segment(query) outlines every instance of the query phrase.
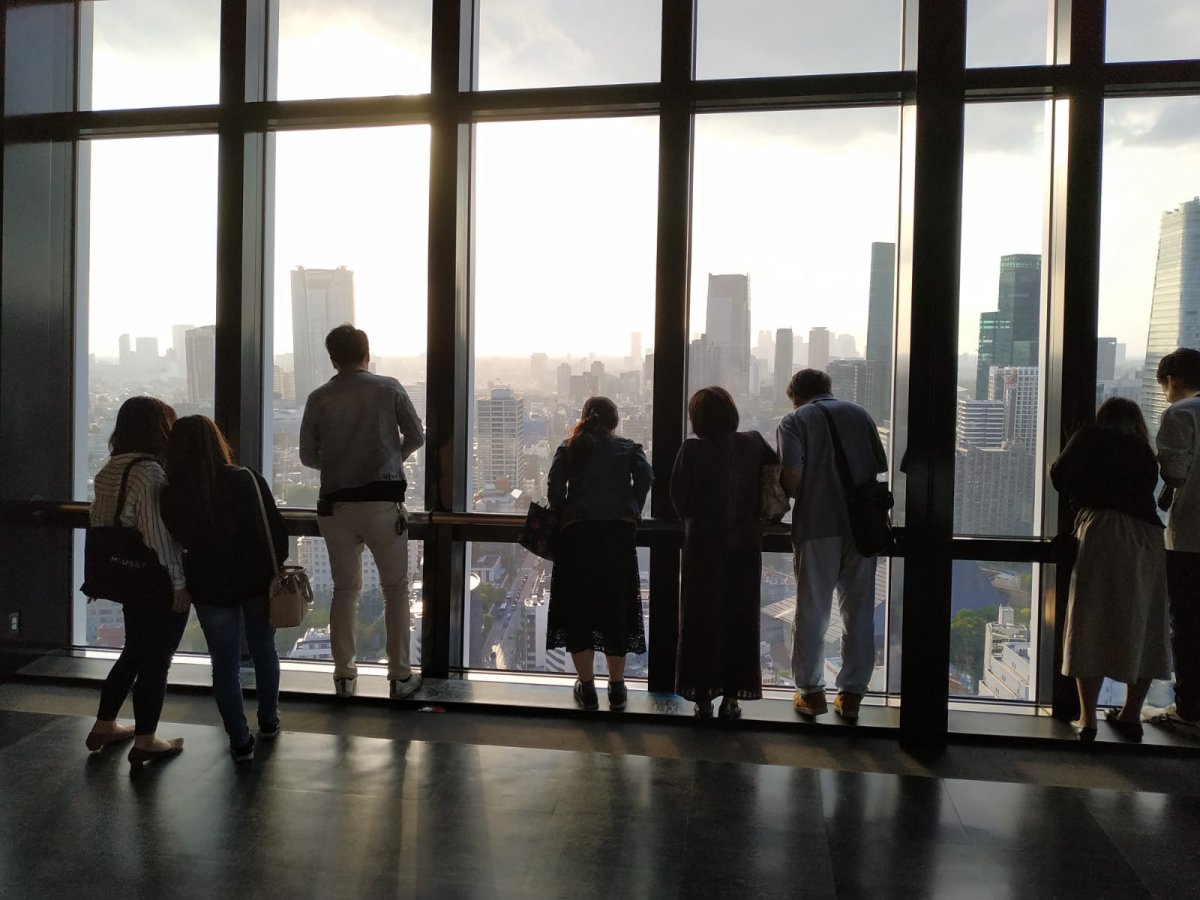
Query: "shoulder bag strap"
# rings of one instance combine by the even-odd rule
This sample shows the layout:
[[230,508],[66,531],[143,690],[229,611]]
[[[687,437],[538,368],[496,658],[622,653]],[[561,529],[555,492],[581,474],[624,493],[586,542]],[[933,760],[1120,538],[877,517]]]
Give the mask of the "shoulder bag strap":
[[253,489],[259,508],[264,529],[264,534],[275,576],[279,575],[279,564],[276,558],[271,530],[265,509],[265,505],[259,489],[258,480],[249,468],[243,467],[243,471],[250,477]]
[[125,468],[120,484],[116,508],[113,521],[113,527],[120,527],[120,520],[122,515],[127,493],[128,478],[133,467],[140,462],[149,461],[154,461],[154,457],[150,456],[139,456],[129,462]]
[[831,413],[822,405],[814,400],[814,404],[826,418],[834,448],[836,465],[845,491],[847,502],[854,489],[854,485],[847,458]]

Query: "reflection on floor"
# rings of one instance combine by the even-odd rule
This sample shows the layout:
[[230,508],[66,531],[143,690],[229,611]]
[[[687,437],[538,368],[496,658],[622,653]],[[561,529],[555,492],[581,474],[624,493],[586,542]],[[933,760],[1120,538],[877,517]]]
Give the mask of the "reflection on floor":
[[[1027,751],[1030,783],[818,767],[759,763],[726,761],[652,752],[702,735],[711,755],[723,742],[728,759],[758,759],[755,732],[642,727],[600,722],[541,723],[538,719],[357,709],[317,703],[285,705],[285,728],[320,724],[329,734],[289,730],[245,766],[232,763],[223,731],[210,724],[164,724],[159,733],[187,739],[181,758],[131,774],[120,747],[88,757],[82,746],[90,721],[86,716],[15,711],[28,700],[67,714],[96,701],[92,691],[15,683],[0,686],[0,897],[512,897],[1107,897],[1190,896],[1200,874],[1200,799],[1193,760],[1110,760],[1102,767],[1131,769],[1147,763],[1164,779],[1175,770],[1175,794],[1047,786],[1033,769],[1065,767],[1085,756],[1058,751]],[[574,747],[588,730],[616,736],[637,749],[613,752],[525,747],[479,742],[529,725],[551,746]],[[885,759],[882,740],[862,739],[862,745],[818,743]],[[390,724],[391,737],[363,736],[351,725],[361,719]],[[207,705],[211,699],[172,697],[168,717]],[[454,727],[475,732],[475,741],[448,739]]]

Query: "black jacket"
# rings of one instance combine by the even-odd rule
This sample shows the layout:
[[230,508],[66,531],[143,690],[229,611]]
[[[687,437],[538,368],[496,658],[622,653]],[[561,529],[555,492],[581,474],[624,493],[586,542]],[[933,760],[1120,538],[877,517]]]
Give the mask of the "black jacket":
[[218,475],[217,493],[213,505],[214,521],[210,521],[201,513],[199,504],[184,489],[170,484],[164,489],[161,500],[162,518],[168,529],[185,550],[184,567],[193,602],[218,606],[234,606],[267,593],[274,572],[262,523],[262,515],[253,491],[252,480],[263,500],[270,526],[271,548],[280,564],[288,556],[288,542],[284,523],[267,484],[257,473],[228,465]]

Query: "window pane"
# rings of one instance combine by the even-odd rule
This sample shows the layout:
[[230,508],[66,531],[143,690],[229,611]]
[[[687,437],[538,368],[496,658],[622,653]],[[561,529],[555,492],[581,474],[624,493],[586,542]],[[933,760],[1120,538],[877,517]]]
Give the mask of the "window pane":
[[73,85],[69,82],[70,62],[75,35],[74,10],[71,3],[46,3],[37,5],[11,6],[4,12],[5,45],[4,74],[4,113],[9,115],[69,111],[74,101]]
[[[426,364],[428,174],[429,130],[427,126],[396,127],[273,134],[275,164],[273,269],[273,366],[267,374],[273,414],[266,430],[265,472],[279,501],[292,507],[315,508],[320,482],[319,472],[300,465],[299,429],[307,394],[334,375],[323,342],[334,326],[347,321],[368,332],[372,371],[401,381],[424,424]],[[409,509],[422,509],[424,496],[424,447],[405,462]]]
[[978,535],[1035,535],[1037,498],[1041,489],[1037,458],[1040,450],[1042,395],[1040,371],[1044,312],[1042,258],[1045,163],[1043,144],[1045,105],[1038,103],[972,105],[966,108],[960,298],[959,395],[957,418],[954,532]]
[[660,74],[661,4],[655,0],[572,0],[568,2],[541,0],[481,0],[479,7],[479,88],[485,90],[659,81]]
[[340,0],[337,4],[316,0],[279,0],[278,48],[273,89],[275,99],[283,100],[359,96],[379,96],[427,93],[430,89],[432,9],[431,0]]
[[697,0],[697,77],[705,79],[820,74],[898,70],[901,58],[901,4],[893,0],[852,0],[835,3],[811,0]]
[[651,397],[649,386],[654,318],[657,152],[657,121],[650,118],[483,124],[476,127],[476,223],[474,313],[475,342],[472,507],[480,511],[521,513],[530,500],[544,500],[549,463],[589,395],[605,395],[617,402],[621,417],[619,432],[651,449]]
[[1036,646],[1036,637],[1031,630],[1038,619],[1033,614],[1034,568],[1032,563],[1004,563],[957,560],[953,562],[949,693],[951,697],[977,697],[994,701],[1032,701],[1036,675],[1032,647]]
[[83,22],[92,21],[92,40],[80,47],[80,109],[116,109],[217,103],[219,94],[219,62],[220,0],[105,0],[83,3]]
[[[474,542],[467,545],[468,579],[464,615],[464,665],[470,668],[571,675],[576,672],[570,655],[564,648],[546,649],[552,563],[538,558],[516,544]],[[649,643],[649,548],[639,547],[637,551],[642,614],[646,637]],[[626,676],[633,678],[646,678],[648,654],[629,654],[626,659]],[[607,677],[607,664],[603,654],[596,653],[595,670],[601,678]]]
[[1051,61],[1048,52],[1048,32],[1052,3],[1048,0],[969,0],[968,6],[966,63],[968,67],[1024,66],[1045,64]]
[[1200,54],[1200,8],[1196,4],[1174,0],[1107,0],[1106,57],[1108,61],[1163,60],[1199,58]]
[[[87,357],[86,406],[77,449],[75,499],[90,501],[94,497],[92,479],[109,455],[108,445],[119,407],[130,395],[147,394],[162,398],[180,415],[213,413],[216,222],[217,138],[213,136],[94,141],[80,145],[80,248],[79,345]],[[75,613],[85,621],[84,640],[103,647],[123,644],[123,621],[114,604],[103,602],[88,604],[77,594]],[[82,565],[82,541],[77,541],[78,565]]]

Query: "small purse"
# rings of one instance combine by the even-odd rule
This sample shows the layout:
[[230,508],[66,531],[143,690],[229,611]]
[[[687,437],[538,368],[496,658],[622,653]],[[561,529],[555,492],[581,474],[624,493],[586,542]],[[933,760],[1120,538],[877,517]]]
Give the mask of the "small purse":
[[255,475],[247,469],[259,506],[269,555],[275,573],[268,590],[269,623],[272,628],[286,628],[298,626],[302,623],[313,603],[313,594],[307,574],[302,566],[279,565],[276,557],[264,503]]
[[559,514],[551,508],[535,503],[530,503],[522,531],[518,539],[518,544],[537,556],[547,560],[553,560],[555,540],[559,530]]
[[115,513],[111,525],[89,527],[86,532],[85,545],[84,581],[79,590],[91,599],[104,599],[123,604],[168,606],[171,602],[173,588],[170,576],[153,549],[146,545],[140,532],[135,528],[121,525],[121,517],[125,503],[129,473],[138,462],[154,460],[149,456],[139,456],[127,465],[121,479]]
[[760,518],[765,521],[777,522],[783,518],[790,508],[790,500],[781,483],[780,479],[782,467],[776,464],[766,464],[760,468]]

